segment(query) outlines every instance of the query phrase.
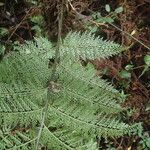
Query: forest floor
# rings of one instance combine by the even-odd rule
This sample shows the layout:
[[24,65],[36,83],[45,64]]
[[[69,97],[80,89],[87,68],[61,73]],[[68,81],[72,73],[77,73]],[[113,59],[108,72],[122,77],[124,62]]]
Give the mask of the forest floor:
[[[114,41],[126,47],[126,50],[119,56],[112,58],[109,60],[100,60],[102,61],[94,60],[93,63],[97,70],[101,70],[100,74],[105,78],[111,81],[114,86],[121,91],[123,90],[126,95],[127,93],[127,98],[123,105],[125,107],[129,108],[127,112],[122,116],[128,116],[123,118],[129,124],[142,122],[143,130],[139,127],[138,134],[133,136],[127,136],[117,139],[102,139],[99,141],[102,145],[102,149],[113,149],[114,148],[118,150],[146,150],[150,149],[150,72],[150,4],[150,0],[109,0],[111,1],[103,0],[104,1],[96,0],[74,0],[72,3],[72,7],[68,4],[66,5],[64,21],[63,22],[63,37],[69,30],[76,30],[80,31],[89,30],[97,35],[103,36],[105,39]],[[25,0],[7,0],[0,2],[0,46],[5,45],[7,54],[12,48],[12,43],[17,41],[22,43],[26,40],[30,40],[37,35],[45,35],[56,41],[57,35],[57,19],[59,4],[54,0],[42,0],[38,3],[34,0],[30,0],[30,2],[26,2]]]

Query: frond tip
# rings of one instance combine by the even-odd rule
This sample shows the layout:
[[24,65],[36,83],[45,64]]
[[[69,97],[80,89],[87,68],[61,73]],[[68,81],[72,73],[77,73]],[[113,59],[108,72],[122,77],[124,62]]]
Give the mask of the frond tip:
[[107,58],[111,56],[115,55],[119,53],[123,50],[121,46],[120,45],[115,43],[111,41],[107,41],[102,39],[103,38],[97,37],[91,33],[86,32],[81,34],[80,32],[70,32],[65,38],[61,50],[62,55],[66,54],[77,59],[81,58],[85,60],[86,59],[92,59]]

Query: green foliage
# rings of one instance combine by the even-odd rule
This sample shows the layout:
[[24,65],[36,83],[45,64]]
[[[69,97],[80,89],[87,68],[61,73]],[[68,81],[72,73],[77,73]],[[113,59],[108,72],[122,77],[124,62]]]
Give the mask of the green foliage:
[[123,7],[121,6],[115,9],[114,12],[112,11],[110,5],[108,4],[105,5],[105,10],[110,13],[110,12],[112,13],[116,13],[116,14],[124,12],[123,11]]
[[8,29],[1,27],[0,30],[0,37],[3,37],[9,33]]
[[67,55],[71,56],[76,59],[79,60],[79,58],[82,58],[83,60],[90,59],[109,58],[108,57],[118,54],[123,50],[121,46],[120,48],[120,45],[113,42],[108,41],[104,40],[103,39],[99,37],[95,37],[93,34],[86,32],[81,35],[80,33],[75,33],[77,32],[72,33],[70,32],[66,37],[64,40],[64,43],[61,48],[61,53]]
[[149,56],[148,54],[144,56],[144,61],[145,65],[144,63],[144,68],[140,76],[139,77],[143,76],[145,72],[146,72],[150,71],[150,54]]
[[126,79],[132,78],[131,77],[131,73],[125,70],[122,70],[120,73],[120,77]]
[[80,59],[87,59],[106,58],[117,54],[123,50],[119,45],[109,41],[104,41],[100,38],[86,32],[82,34],[74,32],[76,33],[69,33],[63,41],[63,43],[60,48],[60,63],[56,69],[58,76],[57,82],[52,81],[48,83],[52,68],[49,68],[49,59],[55,58],[53,45],[46,38],[37,38],[32,42],[27,42],[23,45],[15,46],[15,50],[4,57],[0,64],[0,149],[3,150],[7,149],[18,150],[34,150],[44,109],[45,103],[48,99],[48,110],[44,125],[40,139],[40,147],[38,148],[46,147],[51,150],[97,150],[96,136],[110,137],[118,137],[131,132],[131,127],[128,125],[120,121],[117,116],[124,109],[119,105],[124,99],[124,94],[120,93],[108,82],[97,76],[94,69],[91,65],[84,67],[79,62]]
[[34,30],[35,32],[36,37],[40,37],[40,36],[44,35],[45,31],[43,30],[45,23],[44,19],[42,15],[38,15],[36,16],[30,17],[31,22],[35,23],[34,24],[34,26],[32,28],[33,32]]
[[123,11],[123,7],[121,6],[115,9],[115,13],[122,13]]
[[91,17],[92,17],[92,21],[93,19],[97,24],[100,23],[100,25],[98,26],[93,26],[93,24],[85,22],[87,23],[85,25],[86,29],[90,30],[90,32],[95,33],[100,30],[101,32],[101,24],[104,25],[110,24],[114,22],[118,17],[118,13],[119,14],[123,12],[123,7],[121,6],[117,8],[113,11],[109,4],[106,4],[105,7],[105,9],[108,14],[109,15],[103,16],[102,15],[100,12],[92,12]]
[[134,66],[133,64],[129,64],[125,66],[125,69],[128,71],[132,71]]
[[147,131],[146,133],[143,129],[142,123],[137,123],[137,125],[135,126],[137,126],[135,131],[134,132],[135,135],[139,135],[138,136],[140,139],[140,141],[138,145],[138,149],[149,150],[150,148],[150,137]]
[[5,50],[5,46],[0,44],[0,55],[4,55]]
[[140,145],[141,144],[143,149],[145,150],[149,150],[150,148],[150,137],[148,133],[145,133],[141,138],[143,139],[140,141]]
[[146,55],[144,58],[144,61],[146,65],[150,66],[150,55]]

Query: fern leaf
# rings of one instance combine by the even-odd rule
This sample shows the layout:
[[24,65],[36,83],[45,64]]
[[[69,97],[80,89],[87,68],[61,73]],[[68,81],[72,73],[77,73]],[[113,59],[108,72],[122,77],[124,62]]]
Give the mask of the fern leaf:
[[10,53],[9,55],[4,58],[0,64],[0,117],[1,115],[0,123],[1,121],[1,126],[10,126],[14,127],[18,125],[22,126],[26,126],[30,124],[35,125],[41,120],[42,105],[45,100],[47,96],[47,87],[46,89],[48,79],[50,74],[50,70],[48,68],[48,58],[44,57],[43,59],[42,50],[41,52],[42,47],[38,40],[38,45],[39,51],[40,52],[36,51],[36,47],[34,43],[28,42],[23,46],[20,47],[23,48],[19,51]]
[[88,59],[92,59],[107,58],[111,56],[115,55],[121,52],[122,50],[122,49],[119,44],[114,43],[114,42],[103,40],[102,38],[98,37],[96,37],[91,33],[86,32],[81,34],[80,32],[71,32],[65,37],[64,42],[61,48],[61,52],[60,50],[61,55],[68,55],[74,59],[80,60],[78,59],[81,58],[84,60]]
[[[5,149],[22,150],[34,149],[43,112],[45,104],[45,101],[48,101],[48,110],[40,140],[40,148],[47,147],[48,149],[59,150],[96,150],[95,136],[110,136],[117,137],[130,132],[131,127],[118,119],[117,115],[122,109],[119,101],[124,99],[120,98],[120,93],[108,82],[95,75],[94,69],[88,66],[88,67],[83,68],[77,60],[81,58],[84,59],[107,58],[119,53],[122,48],[117,44],[94,37],[91,33],[84,33],[82,34],[74,32],[76,33],[69,33],[64,40],[62,47],[61,45],[60,60],[62,61],[57,68],[58,79],[57,83],[53,82],[48,83],[51,73],[51,69],[49,69],[49,59],[54,57],[54,49],[49,41],[44,38],[37,38],[32,42],[26,41],[25,45],[16,46],[14,51],[5,56],[0,63],[0,149],[5,150]],[[26,129],[22,131],[19,129],[21,128]],[[15,133],[13,131],[17,129]]]
[[34,148],[34,143],[36,139],[36,138],[31,139],[31,137],[24,132],[14,131],[15,132],[8,131],[4,133],[4,131],[0,130],[0,149],[3,150],[7,150],[5,149],[10,150],[33,150]]
[[[116,90],[113,87],[110,83],[105,81],[106,80],[100,79],[97,75],[96,77],[95,72],[93,68],[92,67],[84,68],[78,63],[69,63],[69,61],[65,64],[61,64],[58,72],[60,73],[60,84],[62,84],[63,93],[69,96],[70,95],[80,101],[81,99],[81,101],[89,103],[91,107],[93,105],[95,110],[98,107],[107,113],[113,113],[121,111],[121,108],[119,104],[118,103],[124,99],[120,100],[120,93]],[[119,100],[118,98],[119,96]],[[109,108],[109,112],[108,110]]]
[[64,127],[62,127],[56,131],[50,131],[50,129],[46,126],[44,126],[43,133],[43,134],[41,138],[41,142],[45,145],[47,145],[50,149],[65,150],[88,150],[86,149],[93,150],[98,150],[95,143],[92,140],[88,141],[84,140],[82,134],[77,134],[75,130],[68,129]]

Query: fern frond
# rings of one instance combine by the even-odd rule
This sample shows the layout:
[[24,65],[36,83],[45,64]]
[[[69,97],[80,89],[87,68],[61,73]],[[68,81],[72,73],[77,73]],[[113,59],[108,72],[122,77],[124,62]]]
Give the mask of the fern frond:
[[47,89],[39,89],[35,87],[33,89],[33,86],[28,87],[26,86],[18,83],[18,84],[9,85],[7,84],[1,83],[0,86],[0,115],[1,119],[0,120],[0,126],[6,126],[4,127],[10,126],[14,127],[18,125],[21,126],[28,126],[29,124],[36,125],[40,120],[41,119],[42,107],[38,107],[41,106],[38,104],[42,104],[46,97],[47,91]]
[[[69,63],[65,64],[60,64],[60,68],[58,69],[59,75],[59,80],[57,86],[57,90],[53,90],[53,94],[51,95],[52,99],[51,100],[51,104],[48,110],[48,119],[51,123],[50,126],[55,127],[57,132],[57,129],[66,127],[68,130],[76,132],[77,135],[82,135],[82,139],[86,140],[90,138],[94,138],[95,134],[105,136],[120,136],[130,131],[130,126],[120,122],[117,118],[114,118],[112,114],[121,111],[121,107],[116,103],[117,96],[119,94],[111,85],[95,76],[93,76],[94,72],[92,68],[90,68],[87,70],[81,66],[77,63]],[[61,137],[61,142],[67,140],[62,136],[59,135],[55,137],[59,142],[59,137]],[[72,142],[71,144],[70,142],[71,148],[74,147]],[[74,136],[69,138],[72,141]],[[105,83],[103,87],[101,83],[101,82]],[[52,132],[54,131],[49,131]],[[64,144],[66,143],[61,143]]]
[[1,118],[0,120],[2,128],[4,126],[10,126],[14,127],[18,125],[23,126],[31,124],[33,125],[37,124],[38,121],[40,121],[41,117],[42,108],[38,106],[38,104],[42,104],[42,101],[46,98],[45,93],[47,92],[46,85],[50,72],[48,68],[48,60],[40,58],[42,57],[37,57],[39,53],[35,52],[35,46],[33,52],[31,48],[26,45],[31,45],[33,44],[29,43],[21,47],[23,48],[18,52],[13,52],[11,53],[2,60],[0,64],[0,114]]
[[64,127],[60,127],[58,130],[54,131],[50,131],[50,129],[51,127],[44,126],[42,138],[41,136],[41,143],[45,145],[48,145],[46,146],[51,148],[49,149],[53,149],[62,150],[62,149],[67,150],[98,150],[97,147],[97,145],[91,140],[89,141],[85,139],[83,139],[83,137],[81,133],[80,134],[78,133],[74,130],[69,129]]
[[[86,103],[86,102],[90,104],[90,106],[94,105],[94,109],[98,108],[101,109],[107,113],[116,113],[122,110],[122,109],[119,104],[119,101],[123,101],[123,99],[121,99],[120,93],[116,90],[113,87],[110,83],[102,79],[95,75],[95,71],[93,67],[90,67],[88,66],[85,68],[78,63],[74,63],[67,61],[67,63],[61,64],[60,63],[60,68],[58,72],[60,73],[60,84],[62,84],[63,93],[65,93],[69,98],[69,95],[77,99],[82,102]],[[109,108],[109,112],[108,110]]]
[[[26,126],[30,124],[35,125],[40,121],[41,117],[42,107],[43,103],[47,97],[47,82],[50,75],[50,71],[48,68],[48,59],[47,57],[43,57],[46,53],[42,55],[42,52],[46,51],[45,50],[43,46],[43,51],[42,51],[42,47],[39,40],[37,40],[38,42],[38,48],[41,48],[37,50],[36,49],[36,45],[32,42],[27,42],[23,47],[22,45],[20,50],[16,52],[13,52],[8,55],[1,61],[0,66],[0,117],[1,115],[0,123],[1,121],[1,126],[10,126],[14,127],[18,125],[22,126]],[[43,41],[40,38],[41,42]]]
[[[104,41],[100,38],[96,38],[90,33],[86,33],[82,34],[78,33],[70,33],[64,40],[63,44],[61,47],[60,58],[61,62],[56,69],[58,76],[57,84],[53,81],[49,82],[49,78],[51,74],[51,69],[49,69],[49,59],[54,57],[54,53],[51,42],[44,38],[35,38],[34,42],[27,42],[23,45],[15,47],[15,50],[4,57],[0,64],[0,149],[26,150],[35,148],[35,141],[37,138],[42,115],[46,100],[48,103],[48,110],[47,115],[45,118],[44,125],[39,142],[41,148],[46,146],[48,149],[59,150],[96,150],[95,136],[110,136],[117,137],[130,132],[130,126],[121,122],[117,117],[117,115],[122,109],[120,105],[120,93],[108,82],[96,76],[93,68],[88,66],[84,68],[77,60],[81,58],[84,59],[106,58],[120,52],[121,50],[120,46],[112,42]],[[13,138],[12,133],[13,129],[18,129]],[[19,128],[25,128],[25,131],[20,131]],[[9,132],[4,129],[10,129]]]
[[54,119],[53,122],[65,124],[65,125],[75,129],[83,134],[85,134],[89,133],[90,138],[91,137],[94,137],[95,134],[106,136],[120,136],[124,134],[129,132],[130,128],[129,126],[123,123],[121,123],[116,119],[114,119],[108,116],[101,113],[97,114],[95,114],[95,110],[89,107],[77,105],[72,102],[69,103],[71,104],[62,104],[61,106],[56,102],[57,103],[52,105],[49,111],[50,116]]
[[20,52],[20,48],[22,49],[21,51],[23,51],[27,53],[28,54],[34,54],[38,56],[38,58],[41,58],[43,62],[44,61],[45,61],[54,57],[54,53],[55,51],[51,48],[53,47],[51,42],[47,40],[49,39],[41,37],[40,37],[36,38],[35,36],[34,41],[26,41],[24,45],[21,45],[21,48],[20,45],[17,47],[15,48],[18,49]]
[[60,51],[61,55],[68,55],[74,59],[80,60],[78,59],[82,58],[84,60],[89,59],[93,60],[94,59],[107,58],[111,56],[115,55],[121,52],[123,49],[120,45],[115,43],[111,41],[106,41],[99,37],[95,37],[95,35],[91,33],[86,32],[81,34],[80,32],[70,32],[65,38]]
[[13,131],[13,132],[5,130],[7,131],[4,131],[0,130],[0,149],[3,150],[7,150],[5,149],[10,150],[33,150],[34,148],[34,143],[36,139],[36,138],[31,139],[30,135],[25,132],[17,131]]
[[[51,123],[49,124],[49,128],[45,129],[50,133],[45,132],[44,139],[49,139],[48,141],[53,149],[62,149],[59,147],[64,147],[64,149],[89,149],[85,145],[91,138],[95,138],[95,135],[104,136],[110,136],[117,137],[130,132],[130,127],[124,123],[120,122],[118,119],[113,117],[112,113],[117,113],[121,111],[121,107],[117,103],[117,97],[119,96],[119,92],[112,87],[109,83],[95,76],[94,69],[90,67],[91,68],[84,68],[78,63],[73,63],[67,60],[67,63],[61,63],[58,69],[59,79],[56,85],[52,85],[56,88],[51,94],[52,98],[50,102],[51,104],[48,110],[48,119]],[[56,143],[53,148],[52,143]],[[48,138],[54,139],[52,141]],[[86,141],[85,143],[82,141]]]
[[[33,53],[34,54],[30,54],[22,53],[22,54],[18,52],[14,52],[10,54],[10,55],[3,59],[1,63],[0,64],[0,82],[9,83],[16,81],[20,81],[27,84],[33,83],[39,85],[39,83],[41,84],[45,83],[46,79],[47,81],[50,73],[48,67],[48,59],[46,63],[44,59],[42,62],[42,60]],[[31,65],[26,65],[29,64]]]

